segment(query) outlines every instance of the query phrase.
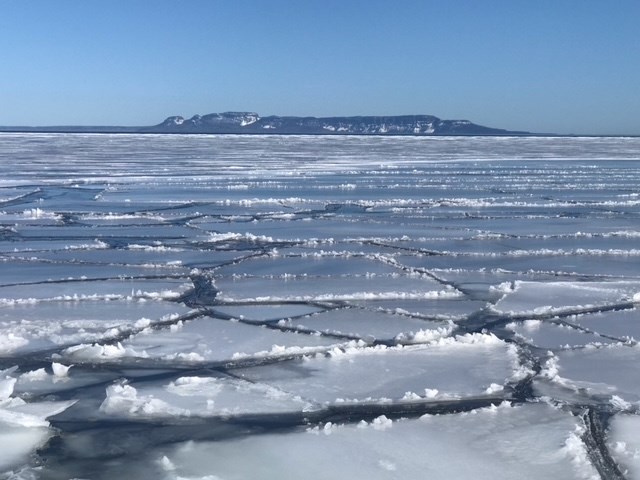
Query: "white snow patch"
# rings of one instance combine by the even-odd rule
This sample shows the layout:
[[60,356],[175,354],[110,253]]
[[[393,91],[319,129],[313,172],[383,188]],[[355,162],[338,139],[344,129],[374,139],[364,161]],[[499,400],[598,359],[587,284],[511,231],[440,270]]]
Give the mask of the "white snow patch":
[[44,380],[49,376],[44,368],[41,368],[36,370],[23,373],[20,377],[20,380],[28,381],[31,382],[36,381],[40,381]]
[[66,357],[79,360],[95,360],[102,361],[127,357],[145,357],[147,356],[145,352],[141,352],[139,353],[129,347],[125,348],[119,341],[116,345],[86,344],[82,344],[65,349],[62,353]]
[[63,378],[68,376],[68,372],[72,365],[66,366],[60,363],[54,362],[53,361],[51,366],[54,376],[59,378]]
[[125,384],[116,384],[108,387],[106,391],[106,398],[100,406],[100,410],[108,414],[121,414],[134,415],[146,417],[183,416],[189,416],[191,411],[171,406],[165,402],[152,396],[139,396],[137,390],[132,386]]

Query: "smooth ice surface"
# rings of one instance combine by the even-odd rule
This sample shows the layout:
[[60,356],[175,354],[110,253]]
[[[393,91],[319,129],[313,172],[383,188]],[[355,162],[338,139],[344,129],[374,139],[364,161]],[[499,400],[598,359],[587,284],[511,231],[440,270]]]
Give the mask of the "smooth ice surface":
[[358,300],[349,300],[349,304],[356,305],[373,310],[375,309],[387,312],[414,316],[421,318],[448,321],[462,320],[471,314],[481,309],[486,305],[486,301],[469,300],[463,296],[459,296],[455,298],[433,299],[380,299]]
[[587,348],[561,351],[550,361],[546,371],[547,375],[558,383],[575,388],[582,388],[592,393],[608,396],[617,396],[622,398],[626,401],[640,405],[640,383],[636,382],[637,374],[637,366],[640,359],[640,346],[636,345],[613,344],[605,347],[597,348]]
[[133,299],[177,299],[190,285],[183,280],[116,279],[112,280],[90,281],[80,279],[75,281],[40,283],[34,288],[27,288],[23,285],[0,287],[0,305],[10,306],[18,304],[33,303],[40,301],[65,301],[72,302],[86,300]]
[[432,399],[446,399],[487,394],[502,390],[502,386],[518,374],[516,352],[501,340],[488,335],[475,335],[440,341],[425,346],[360,348],[333,351],[328,355],[318,355],[287,364],[277,364],[259,368],[243,369],[238,371],[242,378],[269,384],[315,403],[348,403]]
[[614,305],[624,303],[629,303],[640,289],[640,281],[583,282],[552,282],[546,283],[517,281],[512,284],[502,284],[497,288],[505,292],[504,297],[497,302],[494,308],[500,312],[515,314],[531,313],[536,314],[554,313],[573,310],[581,311],[596,306]]
[[[459,292],[452,288],[442,286],[430,278],[426,278],[403,275],[389,275],[387,276],[361,277],[333,277],[319,278],[307,277],[287,279],[255,278],[225,279],[217,281],[216,285],[220,290],[220,299],[226,301],[247,301],[253,299],[261,301],[309,301],[313,302],[330,301],[408,299],[424,299],[455,298],[460,296]],[[261,292],[256,297],[255,292]]]
[[556,324],[545,321],[537,320],[528,320],[521,322],[514,322],[507,324],[507,328],[515,333],[519,339],[526,342],[541,348],[550,349],[571,349],[588,345],[599,345],[611,343],[615,340],[593,333],[580,330],[566,324]]
[[354,425],[329,424],[312,429],[246,437],[223,442],[187,442],[162,451],[157,458],[159,470],[164,470],[165,478],[249,478],[280,479],[284,471],[294,478],[324,479],[335,478],[362,478],[381,479],[418,478],[449,479],[453,478],[498,479],[537,479],[541,478],[598,479],[597,474],[589,464],[582,444],[576,434],[578,423],[574,417],[542,405],[528,405],[516,407],[504,406],[448,416],[427,416],[414,420],[392,421],[383,416]]
[[638,308],[628,309],[628,310],[605,312],[589,315],[577,315],[568,319],[571,322],[601,334],[613,336],[625,341],[640,341],[640,311]]
[[345,308],[306,316],[291,320],[282,320],[279,325],[293,328],[300,331],[319,332],[326,334],[347,336],[368,341],[378,340],[401,343],[422,343],[435,340],[439,338],[449,336],[455,327],[452,323],[431,321],[414,318],[407,315],[393,314],[381,311],[373,311],[355,308]]
[[221,275],[230,274],[255,276],[292,278],[297,276],[310,277],[338,277],[345,276],[352,277],[384,275],[402,272],[398,269],[371,258],[346,256],[322,257],[276,257],[258,257],[254,259],[250,259],[237,265],[221,267],[215,273]]
[[221,314],[232,318],[258,322],[262,322],[277,321],[324,311],[322,308],[317,307],[306,304],[295,304],[267,305],[262,304],[258,305],[246,305],[236,306],[226,305],[216,306],[213,311],[218,315]]
[[0,283],[3,287],[17,284],[60,281],[83,280],[95,280],[113,278],[124,278],[169,275],[184,274],[184,271],[178,271],[170,265],[149,265],[138,267],[134,266],[106,265],[100,265],[98,269],[93,265],[69,265],[70,262],[59,262],[55,263],[39,262],[33,259],[25,260],[7,260],[0,262],[2,269],[0,273]]

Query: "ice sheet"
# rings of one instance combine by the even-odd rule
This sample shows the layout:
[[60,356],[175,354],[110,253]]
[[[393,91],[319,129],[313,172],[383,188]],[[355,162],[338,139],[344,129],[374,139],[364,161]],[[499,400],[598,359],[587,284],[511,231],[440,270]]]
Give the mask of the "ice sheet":
[[334,350],[328,355],[320,355],[286,364],[269,365],[260,368],[240,369],[237,373],[243,378],[269,384],[314,403],[348,403],[453,398],[487,394],[502,390],[502,386],[520,373],[517,369],[517,353],[514,348],[490,335],[474,335],[436,341],[431,345],[403,347],[350,348],[346,350]]
[[597,346],[611,343],[616,340],[607,337],[603,337],[597,334],[577,329],[569,325],[563,324],[556,324],[545,321],[537,320],[527,320],[520,322],[514,322],[507,324],[507,328],[515,333],[519,339],[536,346],[540,348],[549,349],[568,349],[587,346]]
[[[189,270],[181,269],[181,265],[169,263],[155,264],[148,264],[140,267],[117,265],[85,265],[72,262],[57,262],[53,263],[28,260],[6,260],[0,262],[2,269],[0,273],[0,285],[5,286],[28,283],[80,280],[90,280],[114,278],[130,278],[150,276],[170,276],[187,275]],[[4,288],[0,292],[3,295]]]
[[138,358],[149,359],[170,363],[219,363],[257,358],[284,357],[308,352],[321,351],[330,346],[346,342],[316,335],[283,332],[237,322],[206,317],[177,323],[169,328],[158,330],[146,330],[116,345],[83,344],[65,349],[64,356],[70,360],[97,362]]
[[230,279],[224,278],[216,280],[216,285],[220,290],[219,299],[225,301],[313,301],[317,302],[330,301],[408,299],[425,299],[456,298],[461,296],[460,292],[448,286],[444,286],[427,277],[404,275],[391,275],[366,277],[334,277],[328,276],[323,279],[305,277],[288,279],[246,278]]
[[155,300],[167,299],[174,300],[193,286],[187,279],[168,279],[164,280],[144,279],[123,279],[88,281],[82,279],[60,282],[49,282],[37,284],[34,288],[27,288],[23,285],[0,287],[0,305],[7,306],[30,304],[49,301],[66,302],[101,300],[136,300],[140,299]]
[[349,300],[349,304],[356,305],[373,310],[380,310],[392,313],[407,314],[413,316],[446,321],[451,320],[460,320],[477,311],[483,309],[486,305],[485,301],[470,300],[465,296],[455,297],[457,298],[423,299],[381,299]]
[[177,321],[182,317],[193,313],[193,310],[180,304],[153,300],[140,299],[136,300],[104,300],[37,302],[28,302],[9,306],[0,310],[0,356],[22,354],[30,352],[45,351],[84,342],[97,342],[122,337],[161,322]]
[[249,321],[258,323],[263,322],[270,322],[277,321],[324,311],[321,307],[300,303],[302,304],[279,304],[273,305],[267,304],[234,306],[232,305],[217,305],[211,311],[216,315],[228,316],[234,319]]
[[318,332],[334,335],[343,335],[370,342],[375,340],[396,343],[421,343],[436,340],[442,337],[449,336],[455,327],[452,323],[431,321],[413,318],[409,316],[354,308],[345,308],[288,320],[283,320],[277,324],[301,331]]
[[562,312],[587,310],[594,307],[630,303],[640,288],[640,282],[634,281],[588,282],[550,282],[546,283],[517,281],[511,284],[502,284],[498,287],[504,294],[503,298],[498,301],[494,307],[496,311],[511,314],[549,314]]
[[558,383],[568,386],[574,389],[584,389],[592,395],[603,395],[607,397],[618,396],[627,402],[640,403],[640,385],[635,379],[637,375],[637,363],[640,358],[640,349],[637,345],[613,344],[599,348],[587,348],[576,350],[564,350],[559,352],[547,362],[544,374]]
[[223,442],[186,442],[157,454],[157,469],[170,479],[185,478],[256,478],[273,479],[282,478],[282,472],[297,478],[323,479],[330,478],[363,478],[380,479],[403,478],[424,478],[425,474],[434,479],[465,478],[487,479],[538,478],[597,479],[598,475],[588,462],[584,447],[578,437],[579,425],[575,418],[542,405],[528,405],[519,407],[501,407],[451,416],[428,416],[415,420],[392,421],[383,416],[357,425],[326,425],[304,431],[251,436]]
[[[263,477],[247,459],[264,459],[274,477],[330,477],[419,478],[591,478],[595,470],[615,472],[612,456],[627,468],[636,449],[629,435],[615,433],[616,421],[638,411],[640,393],[636,387],[640,249],[640,140],[636,138],[257,136],[2,134],[0,138],[0,400],[5,416],[0,425],[0,443],[12,441],[13,454],[1,444],[0,463],[28,478],[156,478]],[[77,401],[74,406],[49,420],[41,418],[61,403]],[[489,412],[480,407],[507,398],[516,406]],[[361,430],[358,422],[387,414]],[[422,413],[436,411],[441,415],[416,421]],[[346,422],[344,426],[325,425],[326,420]]]
[[243,275],[269,277],[294,277],[298,276],[311,277],[333,277],[348,276],[352,277],[397,274],[402,273],[399,269],[385,264],[373,258],[347,256],[341,257],[302,257],[294,256],[290,257],[278,255],[266,257],[259,257],[248,260],[235,265],[226,266],[216,270],[216,275],[226,276],[230,275],[243,276]]
[[616,337],[626,341],[640,341],[640,311],[636,308],[619,311],[604,312],[586,315],[577,315],[566,319],[581,326],[604,335],[608,335]]

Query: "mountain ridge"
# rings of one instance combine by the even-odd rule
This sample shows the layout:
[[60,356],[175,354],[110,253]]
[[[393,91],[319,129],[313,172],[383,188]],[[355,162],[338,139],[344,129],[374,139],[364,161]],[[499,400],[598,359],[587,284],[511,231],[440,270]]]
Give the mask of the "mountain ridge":
[[173,133],[242,133],[265,134],[305,134],[328,135],[493,135],[526,134],[530,132],[518,132],[478,125],[467,120],[444,120],[432,115],[360,116],[309,117],[291,116],[261,116],[254,112],[224,112],[202,115],[195,115],[188,119],[181,116],[170,116],[160,124],[145,128],[146,131]]
[[343,116],[323,117],[280,116],[272,115],[263,117],[254,112],[224,112],[193,116],[188,118],[177,115],[169,116],[159,124],[148,126],[78,126],[0,127],[0,131],[9,132],[57,132],[80,133],[156,133],[179,134],[276,134],[289,135],[293,134],[322,135],[394,135],[421,136],[520,135],[531,135],[530,132],[508,130],[479,125],[466,120],[444,120],[432,115]]

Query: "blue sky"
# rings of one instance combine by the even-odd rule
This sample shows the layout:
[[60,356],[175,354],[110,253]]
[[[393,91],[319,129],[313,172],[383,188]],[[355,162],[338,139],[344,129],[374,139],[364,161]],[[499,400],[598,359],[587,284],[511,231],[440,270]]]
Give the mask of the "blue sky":
[[168,116],[236,110],[256,111],[262,115],[366,115],[426,113],[449,119],[467,119],[484,125],[541,132],[610,134],[640,134],[640,0],[541,0],[322,0],[0,0],[0,125],[50,125],[73,124],[106,125],[145,125],[158,123]]

